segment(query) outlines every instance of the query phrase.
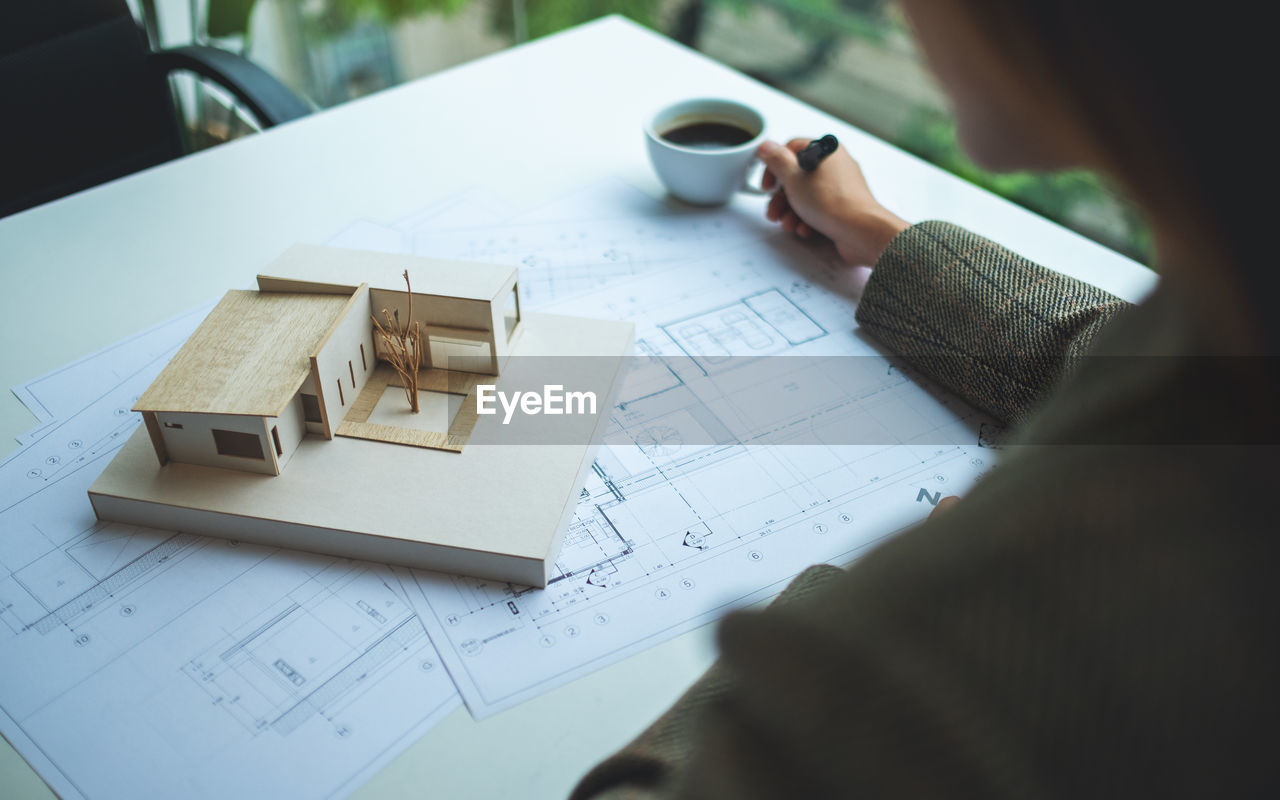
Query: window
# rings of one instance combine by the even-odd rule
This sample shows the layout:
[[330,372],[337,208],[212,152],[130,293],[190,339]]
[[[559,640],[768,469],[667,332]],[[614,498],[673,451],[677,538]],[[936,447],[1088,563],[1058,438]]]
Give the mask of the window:
[[350,377],[353,390],[356,384],[355,383],[353,363],[350,359],[348,362]]
[[232,431],[213,429],[212,433],[218,454],[228,456],[266,460],[260,437],[254,434]]
[[275,449],[278,456],[283,456],[283,450],[277,426],[273,426],[271,430],[272,437]]
[[368,370],[367,362],[365,353],[365,349],[362,342],[360,345],[360,350],[362,361],[362,368],[364,371]]
[[165,428],[176,429],[183,429],[183,425],[180,423],[168,422],[164,422],[163,424]]
[[340,378],[336,381],[340,399],[340,405],[345,407],[345,401],[341,385]]
[[321,411],[318,399],[316,395],[301,393],[301,397],[304,419],[306,422],[319,423],[323,422]]

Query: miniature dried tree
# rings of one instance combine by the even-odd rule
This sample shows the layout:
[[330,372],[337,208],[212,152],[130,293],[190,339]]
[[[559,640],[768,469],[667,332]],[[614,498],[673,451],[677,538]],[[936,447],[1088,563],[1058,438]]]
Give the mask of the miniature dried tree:
[[398,310],[390,313],[387,308],[382,309],[386,324],[380,323],[377,317],[373,316],[375,330],[387,358],[400,377],[412,413],[419,413],[418,372],[423,356],[423,337],[419,323],[413,320],[412,292],[407,269],[403,274],[408,302],[408,314],[403,326],[400,322]]

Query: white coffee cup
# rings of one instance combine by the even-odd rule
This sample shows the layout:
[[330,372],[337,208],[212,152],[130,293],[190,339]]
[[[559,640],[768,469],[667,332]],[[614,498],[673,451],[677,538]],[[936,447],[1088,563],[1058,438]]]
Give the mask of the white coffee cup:
[[[747,105],[727,99],[700,98],[686,100],[669,105],[650,116],[644,127],[650,159],[656,173],[671,194],[684,201],[699,205],[716,205],[726,203],[736,192],[765,193],[760,188],[750,185],[747,180],[757,147],[764,139],[765,120],[760,113]],[[698,124],[717,124],[739,129],[748,140],[735,144],[709,142],[681,144],[664,137]]]

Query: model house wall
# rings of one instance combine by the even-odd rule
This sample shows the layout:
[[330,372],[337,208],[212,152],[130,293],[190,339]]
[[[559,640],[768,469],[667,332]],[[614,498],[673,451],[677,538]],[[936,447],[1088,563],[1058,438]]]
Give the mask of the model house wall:
[[273,436],[273,447],[278,445],[277,454],[278,469],[283,470],[308,432],[304,419],[301,393],[298,393],[278,418],[266,420],[269,433],[274,426],[276,430]]
[[275,290],[292,284],[303,287],[342,286],[352,278],[350,266],[355,257],[360,261],[359,279],[369,282],[372,311],[385,326],[384,309],[406,321],[408,317],[408,302],[403,274],[408,269],[413,293],[413,319],[419,322],[430,339],[429,353],[436,367],[498,375],[520,331],[517,286],[518,273],[514,268],[487,264],[467,264],[462,269],[456,261],[361,252],[309,245],[294,245],[270,266],[271,276],[259,276],[259,288]]
[[[422,364],[423,369],[443,369],[492,375],[500,374],[500,364],[497,358],[492,334],[489,330],[445,327],[437,325],[421,325],[425,345]],[[380,337],[375,337],[378,359],[389,360],[386,348]],[[417,306],[415,297],[415,320],[417,316]]]
[[[490,374],[498,374],[508,352],[504,335],[500,341],[494,334],[494,301],[441,296],[413,292],[413,319],[419,323],[427,340],[426,367]],[[381,323],[386,326],[384,310],[394,318],[398,312],[401,322],[409,318],[409,301],[406,292],[370,289],[371,301]]]
[[493,316],[491,324],[499,344],[499,357],[504,360],[509,353],[520,328],[520,308],[517,275],[513,274],[507,285],[505,285],[491,306]]
[[306,432],[315,435],[328,438],[324,424],[313,373],[307,377],[299,390],[297,400],[301,409],[304,427]]
[[169,459],[173,461],[254,472],[270,475],[279,475],[278,459],[271,441],[270,427],[263,417],[180,412],[156,412],[155,414]]
[[376,363],[369,290],[362,286],[352,296],[348,308],[320,344],[317,352],[312,357],[312,382],[317,391],[326,438],[331,438],[351,405],[359,395]]

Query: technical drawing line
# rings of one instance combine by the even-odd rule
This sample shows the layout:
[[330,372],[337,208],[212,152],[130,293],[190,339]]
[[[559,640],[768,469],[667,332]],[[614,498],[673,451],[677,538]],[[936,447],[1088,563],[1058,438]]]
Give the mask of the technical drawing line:
[[222,661],[228,661],[266,631],[300,608],[300,604],[294,603],[260,626],[252,632],[238,641],[219,656]]
[[294,731],[313,715],[320,712],[337,698],[363,680],[398,653],[408,650],[410,646],[428,636],[415,614],[410,617],[380,638],[346,666],[279,716],[271,725],[279,734],[286,735]]
[[193,537],[183,534],[175,534],[136,558],[114,573],[27,627],[45,635],[59,626],[68,623],[92,609],[95,604],[162,564],[194,541]]
[[619,553],[600,559],[596,562],[568,571],[548,580],[548,587],[563,580],[585,573],[589,573],[606,564],[610,563],[615,559],[631,555],[635,551],[618,530],[601,507],[596,505],[595,510],[607,525],[609,530],[618,538],[623,548]]
[[[899,486],[920,474],[919,464],[880,477],[870,484],[849,490],[846,494],[828,499],[823,506],[841,505],[862,498],[891,486]],[[782,534],[814,515],[809,513],[815,509],[802,509],[780,517],[770,526],[769,535]],[[759,530],[748,530],[738,535],[729,543],[719,546],[714,557],[720,557],[725,553],[738,551],[747,546],[765,531]],[[615,600],[648,587],[641,585],[613,588],[608,598]],[[579,610],[562,610],[557,608],[550,611],[538,620],[560,614],[577,614]],[[890,538],[893,534],[912,526],[907,525],[869,541],[876,542]],[[853,553],[866,548],[869,543],[861,543],[846,552]],[[668,560],[663,562],[667,569],[676,565]],[[953,454],[944,461],[957,454]]]
[[[201,320],[212,306],[211,302],[187,310],[150,328],[137,332],[84,357],[61,366],[25,383],[19,387],[14,387],[13,392],[37,418],[55,425],[60,421],[42,398],[41,386],[78,368],[107,359],[111,355],[122,352],[128,352],[135,343],[142,343],[151,336],[170,331],[172,327],[185,328],[197,322],[191,318],[197,314]],[[163,349],[160,357],[171,356],[176,350],[177,346]]]
[[[519,264],[529,308],[572,315],[586,308],[637,323],[636,352],[647,359],[610,415],[610,428],[582,494],[548,586],[540,590],[416,571],[406,581],[417,611],[474,715],[490,714],[778,589],[808,564],[859,551],[919,519],[921,511],[902,487],[936,476],[959,491],[981,471],[962,446],[946,451],[897,447],[911,442],[885,428],[898,407],[916,430],[940,430],[947,445],[967,445],[971,413],[902,376],[884,377],[873,368],[852,373],[839,382],[824,379],[828,370],[791,374],[774,358],[757,378],[736,368],[770,356],[884,356],[853,333],[854,303],[837,288],[841,276],[822,253],[760,227],[745,227],[732,211],[710,220],[710,229],[648,211],[649,203],[596,202],[583,199],[504,226],[427,232],[413,244],[444,248],[451,255]],[[841,449],[814,438],[845,430],[890,433],[883,446]],[[602,208],[637,208],[634,222],[582,224],[565,211],[568,205],[584,209],[579,219],[600,218]],[[748,442],[823,444],[791,457]],[[701,378],[724,375],[720,385]]]
[[[74,469],[59,473],[56,478],[42,481],[42,485],[32,491],[28,494],[20,497],[11,504],[0,509],[0,514],[3,514],[21,503],[55,486],[60,482],[81,469],[106,457],[113,456],[118,449],[123,446],[128,437],[119,435],[122,431],[117,431],[106,439],[114,439],[116,443],[108,449],[93,451],[77,458],[73,463],[77,465]],[[136,424],[140,424],[140,419]]]
[[[34,749],[47,764],[47,768],[56,771],[56,779],[75,789],[81,798],[87,798],[88,794],[84,790],[67,772],[21,722],[15,718],[2,708],[0,708],[0,724],[7,728],[11,726],[19,732],[26,740],[25,744]],[[41,776],[52,788],[55,784],[41,770]],[[16,749],[20,746],[16,736],[10,743]],[[58,795],[65,800],[66,796],[63,792],[59,790]],[[38,762],[33,760],[32,767],[36,767]]]

